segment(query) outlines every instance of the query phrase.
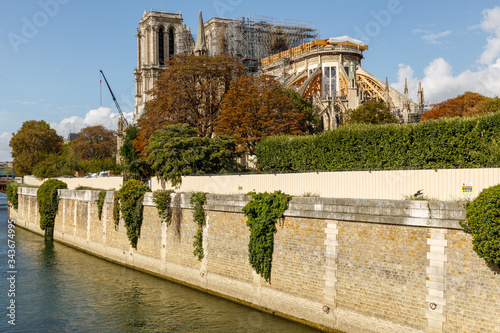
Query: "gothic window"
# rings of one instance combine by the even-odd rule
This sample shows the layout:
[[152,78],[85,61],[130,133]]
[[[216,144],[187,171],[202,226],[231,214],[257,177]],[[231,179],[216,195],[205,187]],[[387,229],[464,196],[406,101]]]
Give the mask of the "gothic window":
[[175,42],[174,37],[174,32],[172,28],[170,28],[168,33],[169,49],[168,48],[169,59],[173,54],[174,56],[175,51],[174,46]]
[[158,31],[158,43],[159,57],[159,61],[160,65],[164,65],[165,60],[164,43],[164,31],[163,27],[160,27]]
[[336,81],[337,77],[336,68],[335,66],[329,66],[324,68],[324,93],[326,97],[334,97],[336,94]]

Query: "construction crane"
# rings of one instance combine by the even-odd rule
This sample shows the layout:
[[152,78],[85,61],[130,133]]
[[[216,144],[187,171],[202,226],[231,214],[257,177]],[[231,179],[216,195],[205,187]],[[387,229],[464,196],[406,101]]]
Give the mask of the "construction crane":
[[114,94],[104,74],[102,70],[100,70],[100,72],[103,77],[110,92],[113,100],[123,121],[125,125],[125,129],[128,125],[128,123],[125,117],[124,116],[120,106],[117,100],[116,99]]

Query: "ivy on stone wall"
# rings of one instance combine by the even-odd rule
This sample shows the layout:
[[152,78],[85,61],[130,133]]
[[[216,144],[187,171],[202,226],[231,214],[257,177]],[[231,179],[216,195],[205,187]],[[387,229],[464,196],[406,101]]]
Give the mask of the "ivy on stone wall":
[[58,205],[59,201],[58,190],[61,189],[67,189],[67,184],[59,180],[55,179],[49,179],[40,186],[37,191],[37,198],[38,208],[40,215],[40,228],[45,231],[45,240],[52,240],[53,236],[53,230],[55,218],[58,210]]
[[199,262],[204,258],[203,243],[203,228],[206,224],[205,213],[203,206],[206,200],[206,195],[202,192],[196,192],[191,194],[190,203],[193,207],[193,219],[198,225],[198,229],[195,235],[193,244],[194,248],[193,254],[198,257]]
[[18,183],[14,181],[8,181],[6,185],[6,191],[8,203],[16,210],[18,209]]
[[486,189],[481,192],[476,199],[466,204],[466,221],[460,223],[466,232],[472,235],[473,249],[480,257],[490,262],[500,265],[500,184]]
[[242,210],[247,217],[247,225],[250,230],[250,238],[248,247],[250,263],[257,273],[264,277],[267,282],[270,281],[272,258],[274,242],[274,234],[276,231],[275,223],[279,220],[284,220],[284,213],[288,206],[291,197],[280,191],[276,191],[272,193],[258,193],[252,192],[248,194],[253,198]]
[[100,191],[98,197],[98,198],[96,201],[98,209],[98,217],[100,221],[102,216],[102,211],[104,203],[104,202],[106,195],[106,191]]
[[119,225],[120,219],[120,203],[118,195],[118,192],[114,192],[113,209],[113,220],[115,223],[115,227],[116,229]]
[[172,216],[171,195],[175,191],[171,190],[161,190],[153,192],[153,202],[155,203],[158,213],[159,218],[160,218],[162,223],[167,223],[167,225],[170,225]]
[[144,194],[150,191],[149,187],[140,181],[133,179],[131,179],[124,183],[117,196],[120,201],[120,209],[127,231],[127,235],[130,241],[130,244],[135,248],[137,247],[137,243],[140,233],[143,217],[143,202]]

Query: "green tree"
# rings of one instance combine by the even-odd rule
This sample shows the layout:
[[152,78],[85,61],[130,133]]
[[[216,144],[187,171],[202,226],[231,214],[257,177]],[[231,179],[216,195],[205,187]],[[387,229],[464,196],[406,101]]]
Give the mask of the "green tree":
[[40,179],[56,177],[66,175],[73,175],[78,168],[78,163],[74,157],[69,151],[68,145],[64,145],[60,153],[52,153],[48,155],[45,159],[37,164],[33,169],[33,175]]
[[78,138],[71,143],[71,150],[74,156],[79,160],[90,159],[94,158],[103,159],[114,157],[116,150],[116,136],[114,131],[106,129],[103,125],[99,125],[97,126],[89,126],[83,129],[78,133],[77,137]]
[[149,140],[148,154],[148,160],[151,164],[151,167],[157,175],[171,182],[173,186],[179,185],[182,181],[181,176],[192,174],[197,174],[218,173],[236,169],[238,166],[234,159],[239,155],[235,152],[236,145],[234,140],[229,137],[218,137],[214,138],[202,137],[197,136],[198,132],[195,128],[190,127],[186,124],[179,124],[177,125],[168,125],[154,133]]
[[112,171],[116,174],[119,174],[121,170],[119,165],[117,163],[115,158],[111,157],[110,158],[102,159],[97,158],[87,159],[78,162],[78,169],[87,173],[97,173],[103,171]]
[[355,109],[351,109],[347,110],[345,116],[344,120],[344,124],[379,124],[398,123],[397,118],[391,113],[389,109],[383,101],[375,100],[368,100]]
[[121,163],[124,170],[126,172],[137,177],[148,177],[151,173],[151,169],[149,164],[146,160],[141,159],[134,146],[133,141],[137,139],[137,135],[139,130],[137,126],[129,126],[125,131],[124,140],[123,144],[120,150],[121,159]]
[[309,100],[301,97],[299,93],[294,90],[290,88],[284,89],[284,94],[292,100],[292,104],[295,110],[303,115],[303,123],[301,128],[302,132],[309,135],[319,133],[323,131],[323,124],[322,120],[319,116],[317,110]]
[[14,168],[17,174],[22,175],[32,174],[35,166],[51,154],[57,154],[61,149],[63,141],[61,137],[57,135],[56,131],[50,128],[49,124],[42,120],[40,121],[33,120],[24,122],[21,128],[14,134],[8,145],[12,148],[12,156],[14,159]]

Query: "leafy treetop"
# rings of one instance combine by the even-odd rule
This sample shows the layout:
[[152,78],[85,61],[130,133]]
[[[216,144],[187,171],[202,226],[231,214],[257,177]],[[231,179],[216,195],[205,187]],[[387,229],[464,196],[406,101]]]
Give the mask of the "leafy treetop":
[[104,159],[109,158],[114,156],[116,151],[116,136],[114,131],[106,129],[103,125],[96,126],[89,126],[81,130],[78,134],[76,139],[71,144],[71,150],[74,156],[79,160],[95,158]]
[[237,155],[235,151],[235,141],[229,137],[218,137],[214,138],[202,137],[197,137],[197,130],[185,124],[180,124],[176,125],[168,125],[154,133],[149,140],[149,146],[147,152],[149,153],[148,160],[156,174],[171,182],[174,187],[181,183],[181,176],[185,175],[194,174],[218,173],[227,170],[233,170],[239,166],[235,161]]
[[244,69],[241,63],[235,58],[224,56],[200,57],[185,55],[176,55],[170,60],[163,73],[161,73],[151,92],[152,99],[146,103],[144,112],[138,120],[139,133],[133,145],[144,156],[148,144],[148,140],[154,133],[165,125],[185,123],[192,127],[196,128],[200,136],[211,137],[214,132],[213,127],[225,95],[229,89],[232,81],[244,73]]
[[398,122],[397,118],[393,115],[387,106],[383,101],[375,100],[368,100],[355,109],[351,109],[347,110],[345,115],[344,124],[381,124],[396,123]]
[[481,106],[488,98],[477,93],[471,92],[465,92],[465,93],[454,98],[449,99],[437,104],[430,110],[424,113],[421,119],[421,121],[443,118],[447,118],[461,116],[467,116],[482,113],[482,108]]
[[32,120],[24,122],[21,128],[10,140],[9,145],[12,149],[12,156],[14,159],[14,168],[17,174],[21,175],[33,174],[33,167],[52,153],[58,153],[61,149],[63,141],[61,137],[57,135],[56,131],[50,128],[49,124],[42,120],[40,121]]
[[233,85],[226,95],[216,126],[216,132],[220,135],[229,135],[233,137],[241,149],[245,149],[253,155],[257,142],[262,138],[270,136],[286,134],[297,135],[303,133],[304,123],[304,116],[300,113],[295,111],[292,100],[284,93],[282,87],[273,77],[265,75],[259,76],[250,76],[242,75]]

